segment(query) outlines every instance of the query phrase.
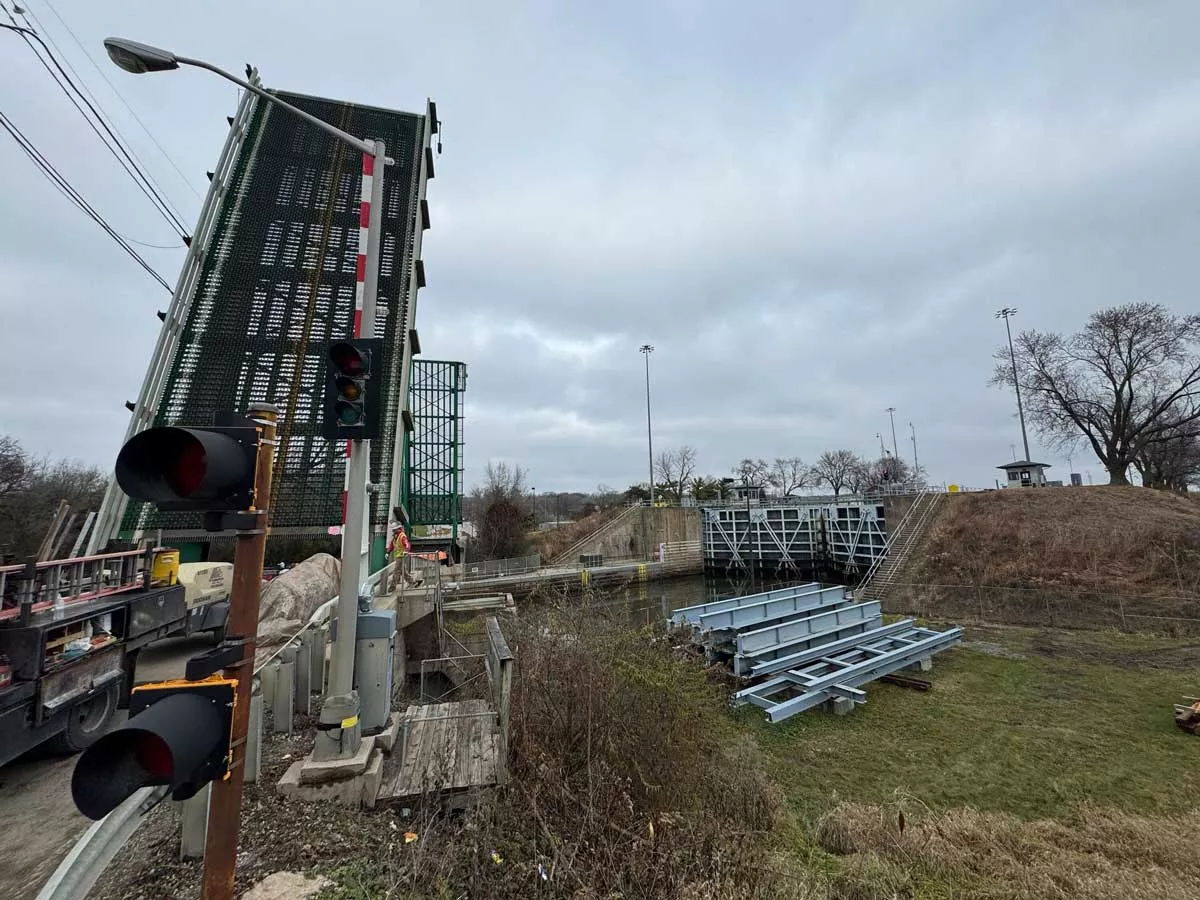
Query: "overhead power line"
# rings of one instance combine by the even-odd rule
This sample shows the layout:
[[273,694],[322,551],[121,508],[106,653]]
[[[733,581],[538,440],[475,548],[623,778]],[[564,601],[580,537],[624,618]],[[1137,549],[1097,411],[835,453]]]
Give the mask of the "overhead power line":
[[[103,80],[184,183],[198,200],[203,200],[202,196],[188,177],[181,169],[145,123],[109,78],[103,67],[98,63],[93,55],[76,35],[62,16],[48,0],[41,0],[61,25]],[[58,49],[51,36],[31,10],[28,14],[41,28],[51,45]],[[86,82],[77,73],[63,54],[64,60],[84,85],[86,90]]]
[[[8,14],[9,19],[14,22],[14,26],[0,26],[17,32],[34,53],[40,63],[54,82],[80,114],[108,151],[121,166],[168,224],[183,238],[187,237],[188,229],[152,178],[142,170],[142,166],[118,138],[106,120],[84,92],[74,81],[38,33],[31,29],[16,25],[12,15]],[[90,117],[84,106],[91,112]]]
[[81,211],[98,225],[132,258],[169,293],[173,292],[171,286],[130,244],[129,240],[120,235],[104,218],[54,166],[33,143],[4,113],[0,111],[0,125],[16,142],[19,147],[49,181]]

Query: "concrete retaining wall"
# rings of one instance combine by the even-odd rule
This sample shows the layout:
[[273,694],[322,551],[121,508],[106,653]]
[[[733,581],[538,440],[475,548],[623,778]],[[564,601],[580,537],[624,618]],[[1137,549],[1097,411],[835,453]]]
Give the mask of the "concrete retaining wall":
[[578,550],[577,554],[602,554],[606,559],[650,558],[660,544],[699,541],[701,537],[701,512],[698,508],[664,507],[651,508],[643,507],[626,518],[615,527],[602,529],[594,539],[589,540]]

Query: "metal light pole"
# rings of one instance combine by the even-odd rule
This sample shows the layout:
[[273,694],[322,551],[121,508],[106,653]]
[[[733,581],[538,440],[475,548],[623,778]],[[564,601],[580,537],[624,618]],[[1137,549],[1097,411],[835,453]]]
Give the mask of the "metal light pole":
[[1011,334],[1010,317],[1017,313],[1017,309],[1005,307],[995,313],[995,317],[1005,319],[1010,354],[1010,358],[1015,389],[1025,457],[1025,461],[1031,461],[1028,441],[1015,359],[1015,353]]
[[895,428],[894,415],[896,408],[892,407],[888,407],[886,411],[890,414],[889,415],[893,440],[893,455],[898,458],[898,448]]
[[909,423],[911,435],[911,441],[913,446],[914,460],[914,476],[918,476],[920,468],[918,460],[917,439],[914,424],[910,421]]
[[650,390],[649,367],[649,357],[655,348],[649,344],[644,344],[639,349],[645,357],[646,385],[647,436],[648,440],[649,482],[650,506],[653,507],[655,502],[651,421]]
[[[354,330],[354,337],[373,337],[378,279],[382,215],[384,166],[389,163],[383,141],[360,139],[207,62],[177,55],[172,52],[122,38],[108,38],[103,42],[109,56],[118,67],[135,74],[173,70],[185,65],[208,70],[298,117],[362,153],[362,181]],[[333,648],[328,694],[322,707],[314,756],[319,759],[355,755],[361,743],[358,695],[353,689],[354,656],[356,643],[357,607],[365,530],[369,460],[369,441],[355,441],[349,443],[348,485],[337,612],[338,626]],[[363,211],[367,212],[365,227],[361,217]]]
[[886,449],[882,433],[877,433],[876,436],[880,442],[881,454],[881,458],[886,457]]

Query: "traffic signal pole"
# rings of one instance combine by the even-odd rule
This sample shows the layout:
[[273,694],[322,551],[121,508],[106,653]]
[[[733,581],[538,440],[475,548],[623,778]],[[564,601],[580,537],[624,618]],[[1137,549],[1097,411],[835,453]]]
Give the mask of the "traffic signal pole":
[[231,756],[229,778],[212,783],[203,873],[202,900],[233,900],[236,860],[251,698],[252,676],[259,616],[260,589],[265,554],[278,415],[278,409],[270,404],[253,404],[247,415],[261,430],[257,451],[255,486],[254,527],[237,534],[230,604],[226,629],[227,640],[243,641],[241,659],[224,670],[225,677],[237,680],[231,738]]
[[[365,574],[362,563],[368,545],[366,529],[370,450],[370,441],[352,440],[350,449],[346,512],[343,528],[336,638],[333,643],[328,694],[322,706],[314,752],[315,760],[357,755],[361,745],[360,704],[353,682],[357,635],[358,589]],[[376,139],[373,154],[363,154],[363,186],[360,217],[360,248],[365,250],[365,258],[360,258],[358,285],[361,291],[355,317],[354,337],[374,338],[381,240],[384,172],[386,161],[386,146]],[[361,248],[365,228],[366,246]]]

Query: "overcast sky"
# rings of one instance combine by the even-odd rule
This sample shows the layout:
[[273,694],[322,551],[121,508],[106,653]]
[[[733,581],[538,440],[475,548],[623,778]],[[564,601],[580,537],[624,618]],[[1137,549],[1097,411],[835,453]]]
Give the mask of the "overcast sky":
[[[1200,251],[1200,2],[705,2],[281,2],[146,3],[129,0],[53,0],[53,6],[186,177],[174,171],[44,0],[22,0],[76,69],[191,225],[238,99],[234,87],[196,69],[135,78],[108,64],[100,42],[111,33],[159,45],[239,71],[252,61],[270,87],[418,112],[430,95],[444,123],[444,151],[429,191],[433,227],[423,243],[429,286],[420,293],[418,323],[425,355],[469,363],[465,453],[470,484],[490,458],[522,464],[539,491],[621,487],[646,477],[644,368],[638,345],[650,342],[655,449],[695,445],[703,471],[725,475],[740,456],[815,456],[829,447],[876,453],[894,405],[901,453],[911,459],[910,420],[932,480],[986,487],[1020,441],[1012,395],[988,386],[991,350],[1004,339],[996,308],[1018,306],[1015,326],[1074,330],[1093,309],[1144,298],[1194,313]],[[0,427],[31,449],[111,467],[157,334],[167,294],[44,180],[6,134],[0,133]],[[151,244],[172,244],[172,234],[14,34],[0,31],[0,107],[126,237]],[[142,249],[173,285],[184,251]],[[1102,480],[1095,459],[1076,460],[1076,468]],[[1068,470],[1032,438],[1033,455]]]

